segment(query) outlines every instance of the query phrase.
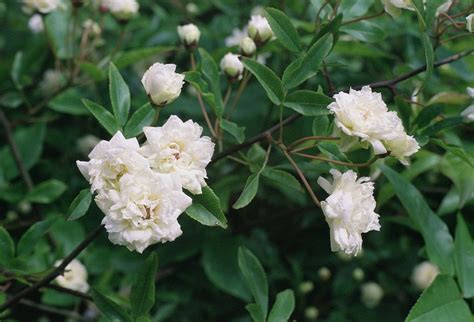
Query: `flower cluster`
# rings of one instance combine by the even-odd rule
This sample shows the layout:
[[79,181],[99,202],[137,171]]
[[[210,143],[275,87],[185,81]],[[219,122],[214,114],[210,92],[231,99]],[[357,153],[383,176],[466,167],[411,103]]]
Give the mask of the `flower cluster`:
[[402,123],[396,112],[389,111],[380,94],[373,92],[369,86],[365,86],[359,91],[351,89],[349,93],[340,92],[334,96],[335,102],[331,103],[328,108],[336,117],[335,124],[341,129],[344,134],[361,138],[362,141],[372,145],[375,154],[384,154],[389,152],[391,156],[398,158],[402,164],[408,165],[408,157],[417,152],[419,148],[417,141],[406,133]]
[[201,137],[202,127],[190,120],[183,122],[178,116],[171,116],[162,127],[144,127],[147,142],[140,146],[136,138],[127,139],[118,131],[110,141],[100,141],[89,155],[89,162],[78,161],[77,164],[81,172],[91,185],[91,191],[96,194],[95,201],[105,215],[102,222],[109,234],[109,239],[112,243],[125,246],[130,250],[135,250],[141,253],[146,248],[154,243],[172,241],[181,235],[182,231],[177,219],[191,203],[191,198],[183,192],[183,188],[194,194],[201,194],[201,188],[206,185],[206,167],[210,161],[214,150],[214,144],[209,137]]
[[347,254],[356,256],[362,251],[362,239],[361,234],[380,229],[380,225],[378,220],[379,216],[375,211],[376,204],[373,195],[374,186],[368,177],[362,177],[358,179],[356,173],[350,170],[342,174],[339,170],[332,169],[330,172],[334,179],[332,184],[324,178],[318,177],[318,183],[330,196],[320,204],[330,229],[331,251],[342,251]]

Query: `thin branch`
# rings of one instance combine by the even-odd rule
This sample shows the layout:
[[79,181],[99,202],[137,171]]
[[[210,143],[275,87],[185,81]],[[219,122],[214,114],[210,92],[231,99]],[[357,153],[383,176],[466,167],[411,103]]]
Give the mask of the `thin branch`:
[[385,155],[377,155],[375,156],[370,160],[366,162],[362,163],[352,163],[346,162],[330,159],[323,157],[296,152],[292,152],[292,155],[293,154],[303,157],[326,162],[345,166],[352,167],[368,167],[381,157],[387,156]]
[[[278,123],[247,141],[241,144],[236,145],[223,152],[216,155],[210,163],[214,163],[232,154],[248,147],[255,143],[265,140],[267,135],[273,133],[278,130],[280,125]],[[410,72],[401,75],[393,79],[376,82],[369,84],[367,84],[373,88],[389,88],[401,82],[417,75],[426,70],[426,64]],[[439,61],[435,62],[434,67],[436,68],[441,66],[458,60],[474,52],[474,48],[473,49],[455,54]],[[302,116],[301,114],[293,114],[282,121],[283,126],[289,125]],[[363,86],[354,87],[355,89],[359,89]]]
[[0,108],[0,121],[5,130],[6,138],[18,169],[22,178],[26,185],[28,190],[31,191],[34,186],[33,182],[29,174],[21,157],[20,153],[13,136],[10,124],[4,112]]
[[76,321],[87,321],[87,319],[74,312],[62,309],[60,309],[50,306],[38,303],[25,299],[21,299],[19,303],[45,312],[46,312],[64,316],[68,318],[72,319]]
[[367,20],[381,16],[385,14],[385,10],[382,10],[381,12],[371,15],[360,17],[352,20],[346,21],[348,22],[344,22],[340,25],[346,25],[350,24],[364,20]]
[[307,136],[309,137],[304,137],[295,141],[288,146],[288,150],[292,151],[293,149],[302,143],[306,142],[307,141],[325,141],[323,140],[335,141],[340,140],[340,137],[326,136]]
[[91,296],[85,293],[70,289],[62,287],[58,285],[53,284],[49,284],[44,286],[46,288],[53,289],[59,292],[64,293],[83,299],[88,301],[92,301],[93,300]]
[[31,286],[24,289],[9,299],[4,303],[0,307],[0,312],[5,310],[12,306],[31,293],[48,284],[52,281],[58,276],[62,274],[67,265],[81,253],[100,233],[102,229],[102,225],[100,225],[92,231],[86,238],[83,242],[82,242],[62,261],[60,265],[55,268],[48,274],[43,278],[35,283]]

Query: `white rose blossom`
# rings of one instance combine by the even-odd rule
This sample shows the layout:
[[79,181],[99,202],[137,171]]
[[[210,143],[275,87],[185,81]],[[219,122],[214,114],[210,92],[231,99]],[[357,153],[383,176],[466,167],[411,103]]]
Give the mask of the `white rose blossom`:
[[35,14],[29,19],[28,24],[28,26],[30,30],[34,33],[40,33],[44,31],[44,25],[42,16],[39,14]]
[[244,64],[240,61],[239,56],[231,53],[227,53],[221,60],[220,63],[220,67],[223,72],[230,78],[235,79],[240,79],[244,69]]
[[145,72],[141,80],[147,94],[155,105],[159,106],[171,103],[180,95],[182,87],[184,83],[184,75],[175,72],[176,68],[176,64],[169,64],[155,63]]
[[84,177],[88,180],[91,185],[91,193],[100,190],[116,190],[119,186],[119,181],[122,176],[126,174],[136,174],[146,172],[149,168],[149,163],[147,159],[139,153],[139,144],[136,138],[126,139],[120,131],[112,137],[110,141],[100,141],[89,154],[90,161],[77,161],[77,165]]
[[332,184],[324,178],[319,177],[317,181],[320,186],[330,195],[326,200],[321,202],[321,206],[327,222],[330,228],[331,251],[343,251],[346,255],[356,256],[362,251],[362,238],[361,234],[380,229],[379,216],[375,211],[376,204],[373,195],[374,188],[373,184],[368,177],[362,177],[358,179],[356,173],[351,170],[343,173],[331,168],[330,172],[334,178]]
[[407,135],[400,119],[395,112],[389,111],[386,105],[383,101],[380,93],[373,92],[369,86],[365,86],[359,91],[351,89],[349,93],[340,92],[334,95],[335,102],[331,103],[328,108],[332,114],[336,117],[335,124],[346,135],[358,137],[363,141],[371,144],[375,154],[383,154],[389,152],[395,157],[399,159],[402,164],[408,165],[408,157],[417,152],[419,148],[417,141],[411,136]]
[[120,21],[127,21],[134,17],[137,13],[139,9],[139,3],[135,0],[110,0],[106,2],[106,6],[115,18]]
[[373,308],[377,306],[383,297],[384,293],[382,287],[378,284],[374,282],[366,282],[368,283],[364,283],[361,287],[361,300],[364,304],[365,306],[369,308]]
[[61,0],[24,0],[23,2],[23,6],[24,10],[29,11],[37,11],[43,14],[46,14],[56,10],[60,7],[61,7]]
[[179,117],[172,115],[162,127],[145,127],[144,132],[148,142],[141,149],[141,153],[147,157],[153,170],[159,173],[175,173],[180,177],[183,188],[194,194],[200,194],[202,186],[206,186],[205,180],[207,177],[206,167],[211,160],[214,150],[214,144],[209,137],[205,136],[201,137],[203,129],[199,124],[190,120],[183,122]]
[[473,26],[474,18],[474,13],[469,15],[466,18],[466,29],[470,32],[474,32]]
[[[55,280],[58,285],[62,287],[81,292],[86,293],[89,289],[89,285],[87,281],[88,276],[87,271],[85,267],[79,260],[74,259],[66,266],[63,274],[58,276]],[[57,267],[62,263],[62,259],[55,262],[54,266]]]
[[193,24],[185,24],[187,25],[178,26],[177,29],[178,34],[181,41],[187,46],[195,46],[199,41],[201,33],[197,26]]
[[274,34],[266,18],[260,15],[253,15],[249,21],[247,28],[249,37],[253,39],[257,44],[266,42],[272,38]]
[[126,246],[130,250],[142,253],[144,249],[151,245],[159,242],[163,243],[174,240],[183,233],[177,220],[179,216],[192,202],[191,198],[182,191],[179,179],[175,175],[167,174],[155,174],[151,175],[145,171],[135,175],[125,174],[119,179],[119,186],[117,190],[103,191],[98,194],[95,199],[98,206],[107,215],[101,220],[108,233],[109,240],[114,244]]
[[413,270],[411,279],[413,283],[418,290],[423,290],[429,287],[439,273],[439,269],[435,265],[428,261],[425,261],[415,266],[414,270]]

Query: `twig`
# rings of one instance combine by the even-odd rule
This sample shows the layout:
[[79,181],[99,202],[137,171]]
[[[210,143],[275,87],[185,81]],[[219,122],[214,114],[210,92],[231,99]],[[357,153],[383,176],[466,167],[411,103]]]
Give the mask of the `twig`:
[[58,285],[53,284],[49,284],[44,286],[46,288],[53,289],[57,291],[62,293],[66,293],[80,298],[88,301],[92,301],[93,300],[91,296],[85,293],[70,289],[62,287]]
[[291,151],[296,147],[302,143],[306,142],[307,141],[321,141],[325,140],[334,141],[340,140],[340,137],[326,136],[309,136],[297,140],[292,143],[288,146],[288,150]]
[[291,153],[299,156],[322,161],[350,167],[366,167],[371,165],[372,164],[381,157],[385,156],[387,155],[377,155],[375,156],[370,160],[366,162],[362,163],[352,163],[346,162],[330,159],[323,157],[297,152],[293,152]]
[[251,75],[246,69],[244,72],[244,73],[242,82],[241,82],[229,111],[226,117],[227,120],[229,120],[236,107],[238,102],[240,99],[241,95],[247,84],[249,79],[250,79]]
[[31,293],[48,284],[52,281],[58,276],[62,274],[67,265],[81,253],[100,233],[102,229],[102,225],[100,225],[92,231],[86,238],[86,239],[77,246],[59,265],[43,278],[35,283],[31,286],[22,290],[8,300],[0,306],[0,312],[1,312],[12,306]]
[[[247,141],[243,143],[234,146],[223,152],[216,155],[210,163],[214,163],[232,154],[248,147],[255,143],[266,139],[267,134],[271,134],[279,129],[279,123],[278,123]],[[386,87],[389,88],[403,81],[419,74],[426,70],[426,65],[424,65],[410,72],[401,75],[393,79],[367,84],[373,88],[382,88]],[[434,64],[435,68],[458,60],[474,52],[474,48],[473,49],[455,54],[439,61]],[[301,117],[301,114],[293,114],[285,119],[282,123],[285,126],[290,124]],[[363,86],[359,86],[355,89],[359,89]]]
[[344,22],[340,25],[346,25],[350,24],[364,20],[367,20],[381,16],[385,14],[385,10],[384,10],[380,12],[375,14],[361,17],[350,20],[346,22]]
[[6,138],[16,164],[21,176],[27,187],[28,191],[32,190],[34,186],[33,182],[25,166],[20,154],[12,133],[10,124],[4,112],[0,108],[0,121],[5,130]]
[[74,312],[53,307],[38,303],[25,299],[21,299],[19,303],[45,312],[46,312],[64,316],[73,319],[77,321],[86,321],[87,319]]

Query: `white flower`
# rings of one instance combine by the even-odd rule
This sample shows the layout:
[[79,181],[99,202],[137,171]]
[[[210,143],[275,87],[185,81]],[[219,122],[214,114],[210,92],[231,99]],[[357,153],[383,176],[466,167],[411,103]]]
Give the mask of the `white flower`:
[[28,26],[30,30],[34,33],[39,33],[43,31],[44,31],[44,25],[42,16],[39,14],[35,14],[29,19],[28,24]]
[[178,117],[173,114],[162,127],[145,127],[144,132],[148,142],[142,148],[142,152],[148,159],[153,170],[160,173],[176,173],[180,177],[183,188],[188,190],[194,194],[202,193],[200,188],[206,185],[205,180],[207,178],[206,167],[211,160],[214,150],[214,144],[208,136],[201,137],[203,128],[191,120],[184,122]]
[[199,13],[199,7],[194,3],[191,2],[187,4],[185,8],[188,13],[194,15]]
[[368,283],[364,283],[361,287],[361,300],[364,304],[365,306],[369,308],[373,308],[377,306],[382,298],[383,298],[384,292],[381,286],[378,284],[374,282],[366,282]]
[[170,64],[154,63],[144,74],[141,81],[147,93],[154,104],[158,106],[171,103],[180,95],[182,87],[184,83],[184,75],[175,72],[176,68],[176,64]]
[[321,280],[326,281],[330,279],[332,274],[330,270],[326,267],[322,267],[317,271],[318,275]]
[[87,134],[77,140],[77,147],[80,153],[86,156],[90,153],[95,146],[100,142],[99,138],[93,135],[89,134]]
[[[63,274],[58,276],[55,280],[59,286],[73,290],[85,293],[89,290],[89,284],[87,283],[87,279],[88,275],[85,267],[78,259],[73,259],[66,267]],[[55,262],[54,266],[57,267],[62,263],[62,259]]]
[[474,31],[473,26],[474,17],[474,13],[469,15],[466,18],[466,28],[469,32],[473,32]]
[[139,8],[139,3],[135,0],[109,0],[106,5],[112,14],[117,20],[122,21],[127,21],[134,17],[137,13]]
[[130,250],[142,253],[144,249],[153,244],[161,242],[173,241],[183,233],[177,220],[179,216],[192,202],[191,198],[182,191],[179,178],[174,175],[166,174],[151,174],[144,172],[133,175],[126,173],[120,178],[118,190],[102,191],[95,198],[97,205],[106,215],[102,221],[108,233],[109,240],[114,244],[124,245]]
[[247,27],[246,27],[241,30],[237,28],[234,28],[231,35],[225,38],[225,45],[228,47],[236,46],[239,45],[243,38],[247,37],[248,30],[247,32]]
[[390,14],[393,18],[399,17],[401,13],[401,9],[415,10],[414,8],[411,0],[382,0],[383,5],[384,3],[384,8],[386,12]]
[[474,105],[470,105],[469,107],[464,110],[461,114],[467,122],[471,122],[474,121]]
[[61,6],[61,0],[24,0],[23,2],[24,6],[24,10],[30,11],[35,10],[43,14],[46,14],[51,12],[57,9]]
[[468,87],[467,87],[466,91],[468,95],[472,98],[474,98],[474,88]]
[[120,178],[126,174],[151,173],[148,160],[139,153],[139,145],[136,138],[126,139],[119,130],[109,141],[102,140],[98,143],[89,155],[90,160],[86,162],[82,161],[77,161],[77,165],[84,177],[88,180],[91,185],[91,192],[104,189],[109,190],[118,190]]
[[221,69],[228,77],[233,78],[238,78],[242,75],[244,68],[244,64],[240,61],[239,56],[231,53],[227,53],[221,60],[220,63],[220,67]]
[[416,288],[420,290],[423,290],[429,287],[430,285],[439,273],[439,269],[435,265],[428,261],[424,261],[416,266],[413,271],[411,279]]
[[256,45],[254,41],[249,37],[245,37],[241,40],[240,45],[240,50],[242,54],[249,57],[253,55],[255,53],[256,49]]
[[438,7],[435,14],[437,18],[440,14],[446,13],[449,10],[453,3],[453,0],[449,0],[447,1]]
[[59,71],[49,69],[51,70],[48,70],[44,73],[43,78],[39,86],[40,90],[44,96],[48,96],[53,94],[59,90],[65,85],[66,81],[66,80],[63,74]]
[[84,29],[87,30],[88,33],[93,36],[97,36],[101,34],[101,29],[99,25],[97,23],[90,19],[88,19],[84,21],[83,26]]
[[362,233],[366,233],[372,230],[380,230],[379,220],[378,222],[379,215],[374,212],[376,205],[373,195],[374,186],[368,177],[362,177],[358,179],[356,173],[350,170],[342,174],[338,170],[332,169],[330,171],[334,179],[332,184],[322,177],[318,177],[318,184],[330,195],[326,200],[321,202],[321,206],[327,222],[330,228],[331,246],[332,251],[343,251],[349,255],[356,256],[362,251]]
[[193,24],[185,24],[187,25],[179,26],[178,25],[177,30],[179,37],[183,43],[187,46],[193,46],[197,44],[200,38],[201,33],[197,26]]
[[264,43],[269,40],[273,37],[273,32],[266,18],[260,15],[252,15],[247,27],[248,31],[248,35],[257,43]]
[[383,154],[389,151],[404,164],[407,164],[407,157],[417,152],[419,148],[418,144],[414,138],[406,134],[402,122],[395,112],[389,111],[385,103],[383,102],[381,94],[373,92],[369,86],[365,86],[359,91],[351,89],[349,93],[340,92],[339,94],[334,95],[335,102],[331,103],[328,108],[336,117],[335,123],[345,134],[361,138],[363,142],[367,142],[372,145],[375,154]]

